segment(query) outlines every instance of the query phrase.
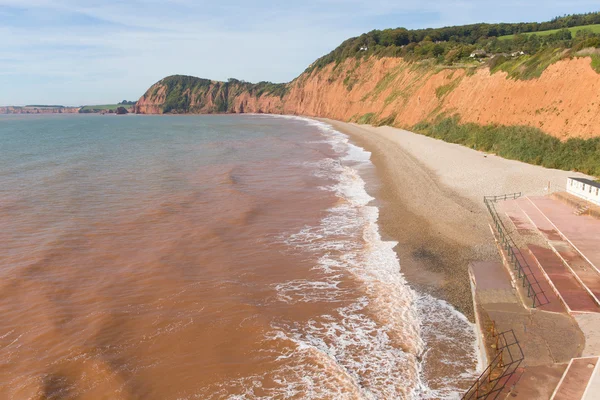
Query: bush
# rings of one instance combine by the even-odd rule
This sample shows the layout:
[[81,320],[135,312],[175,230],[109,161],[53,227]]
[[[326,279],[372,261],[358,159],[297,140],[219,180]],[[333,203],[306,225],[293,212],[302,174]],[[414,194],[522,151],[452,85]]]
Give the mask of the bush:
[[501,55],[492,58],[489,63],[489,67],[492,72],[496,72],[498,67],[508,60],[508,58],[503,55]]
[[422,122],[413,127],[413,131],[452,143],[460,144],[481,151],[494,153],[505,158],[517,160],[546,167],[580,172],[595,176],[600,177],[600,138],[587,139],[587,140],[575,138],[562,142],[558,139],[544,133],[538,129],[524,126],[507,126],[491,125],[483,126],[471,123],[461,124],[458,115],[450,118],[444,118],[434,123]]
[[357,123],[362,124],[370,124],[374,121],[375,115],[374,113],[368,113],[358,118]]

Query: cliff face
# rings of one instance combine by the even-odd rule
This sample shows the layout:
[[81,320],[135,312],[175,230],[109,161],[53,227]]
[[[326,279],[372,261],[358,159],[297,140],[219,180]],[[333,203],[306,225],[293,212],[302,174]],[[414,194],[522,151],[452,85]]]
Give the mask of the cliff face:
[[[246,112],[255,113],[282,113],[283,96],[273,95],[271,91],[267,91],[259,84],[255,85],[240,81],[220,82],[185,76],[172,76],[164,79],[152,86],[138,101],[135,108],[137,114],[188,113],[242,113]],[[279,87],[284,88],[284,84]]]
[[[200,80],[202,84],[189,84],[179,89],[167,78],[152,86],[137,103],[136,113],[188,112],[199,113],[224,112],[279,113],[326,117],[340,120],[379,123],[409,128],[420,122],[432,120],[441,115],[460,115],[461,121],[482,124],[519,125],[532,126],[561,139],[573,137],[588,138],[600,136],[600,75],[591,66],[590,58],[565,59],[548,67],[539,78],[530,80],[510,80],[504,72],[492,74],[488,68],[482,67],[472,72],[459,68],[440,68],[433,65],[408,63],[398,58],[371,58],[366,60],[348,59],[336,67],[334,63],[304,74],[291,83],[268,88],[237,81],[225,83]],[[178,109],[172,107],[178,100],[183,106]]]

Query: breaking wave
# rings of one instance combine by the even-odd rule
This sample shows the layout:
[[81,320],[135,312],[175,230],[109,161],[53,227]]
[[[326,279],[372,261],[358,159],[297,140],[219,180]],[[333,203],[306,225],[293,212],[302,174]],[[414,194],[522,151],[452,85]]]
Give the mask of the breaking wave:
[[[300,395],[304,398],[399,399],[458,399],[466,384],[474,378],[479,364],[474,326],[448,303],[417,292],[409,286],[401,272],[400,264],[394,249],[397,243],[382,240],[378,226],[379,209],[369,204],[373,199],[367,192],[359,171],[364,168],[372,168],[369,152],[350,143],[348,137],[325,123],[303,118],[279,116],[316,126],[339,157],[304,164],[316,176],[328,178],[336,184],[322,189],[334,192],[339,201],[316,226],[306,226],[301,230],[281,238],[290,248],[317,254],[318,261],[312,268],[321,272],[322,278],[317,281],[302,279],[277,284],[278,301],[290,303],[301,302],[308,303],[333,302],[341,303],[334,313],[321,315],[305,324],[293,322],[274,322],[267,340],[279,342],[288,349],[285,358],[294,362],[282,366],[270,379],[275,383],[267,390],[263,385],[264,377],[245,377],[238,382],[244,393],[229,398],[264,398],[274,397],[289,398]],[[344,282],[350,278],[357,286],[350,288]]]

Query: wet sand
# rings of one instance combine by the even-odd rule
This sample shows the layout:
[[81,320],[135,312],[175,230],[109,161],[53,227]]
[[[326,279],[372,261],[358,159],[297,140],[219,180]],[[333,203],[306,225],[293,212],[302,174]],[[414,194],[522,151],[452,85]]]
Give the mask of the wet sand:
[[398,241],[396,249],[403,273],[417,290],[423,290],[448,301],[472,321],[474,317],[468,274],[468,264],[475,261],[500,261],[488,224],[488,216],[483,201],[483,195],[496,195],[521,191],[528,194],[546,194],[548,189],[557,190],[565,186],[567,176],[585,176],[577,173],[548,169],[498,157],[403,130],[389,127],[375,127],[322,119],[350,136],[354,142],[372,153],[372,161],[376,168],[381,184],[375,196],[380,203],[380,226],[385,239]]

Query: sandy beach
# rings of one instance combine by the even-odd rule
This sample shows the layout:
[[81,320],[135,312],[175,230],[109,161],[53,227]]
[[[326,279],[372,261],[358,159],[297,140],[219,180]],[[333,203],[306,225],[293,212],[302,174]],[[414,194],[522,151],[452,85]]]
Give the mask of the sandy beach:
[[582,174],[545,168],[505,159],[403,130],[389,127],[375,127],[322,119],[350,137],[354,142],[372,153],[371,159],[375,166],[382,185],[374,195],[380,203],[380,224],[384,237],[398,242],[396,249],[403,273],[414,286],[448,301],[472,320],[474,316],[467,268],[472,261],[500,261],[488,223],[488,216],[483,201],[483,196],[519,192],[531,195],[560,190],[565,186],[567,177],[572,176],[587,177]]

